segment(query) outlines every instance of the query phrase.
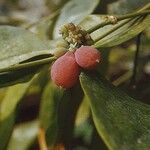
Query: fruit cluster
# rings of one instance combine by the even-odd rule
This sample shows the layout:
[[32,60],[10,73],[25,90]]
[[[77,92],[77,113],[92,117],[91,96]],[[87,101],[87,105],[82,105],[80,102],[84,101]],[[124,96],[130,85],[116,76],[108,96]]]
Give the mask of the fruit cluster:
[[65,54],[57,59],[52,66],[51,71],[51,78],[52,80],[55,84],[64,88],[69,88],[73,86],[78,80],[78,79],[80,72],[80,68],[87,69],[95,69],[95,68],[100,61],[101,57],[100,53],[98,50],[91,46],[80,46],[82,47],[78,48],[75,52],[71,51],[66,52]]

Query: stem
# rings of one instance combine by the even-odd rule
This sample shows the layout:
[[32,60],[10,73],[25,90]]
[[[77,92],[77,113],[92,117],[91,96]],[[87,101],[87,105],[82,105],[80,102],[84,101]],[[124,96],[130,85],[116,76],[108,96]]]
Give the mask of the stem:
[[[144,7],[137,12],[124,15],[120,16],[114,16],[117,20],[118,21],[124,20],[124,19],[136,17],[142,15],[150,14],[150,10],[145,10],[146,9],[150,7],[150,3]],[[108,20],[99,24],[94,26],[88,30],[87,31],[89,34],[95,31],[96,30],[97,30],[102,27],[106,25],[113,24],[112,21],[113,20],[108,19]],[[145,11],[143,11],[144,9]]]
[[51,58],[46,58],[44,59],[31,62],[20,64],[8,67],[9,68],[4,68],[0,69],[0,73],[12,71],[14,71],[27,68],[30,67],[34,67],[35,66],[47,64],[57,59],[54,57],[49,57]]
[[143,33],[141,33],[137,36],[136,43],[136,50],[135,54],[134,61],[133,73],[131,78],[130,85],[133,85],[131,86],[135,87],[136,81],[137,69],[138,63],[139,53],[141,41],[141,34]]

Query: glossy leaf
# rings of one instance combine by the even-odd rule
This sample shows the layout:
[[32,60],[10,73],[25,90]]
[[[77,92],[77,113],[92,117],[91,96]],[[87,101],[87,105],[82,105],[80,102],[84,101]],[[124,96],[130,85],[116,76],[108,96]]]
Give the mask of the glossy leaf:
[[12,135],[8,144],[7,150],[27,150],[32,143],[35,139],[38,133],[38,121],[32,121],[32,122],[21,124],[15,127],[13,131]]
[[0,59],[0,68],[3,68],[8,67],[12,65],[17,64],[24,61],[32,58],[35,57],[43,55],[50,55],[50,51],[48,49],[47,43],[44,42],[37,38],[35,35],[28,31],[22,28],[18,27],[4,26],[0,26],[0,54],[1,52]]
[[[121,44],[122,43],[134,37],[140,33],[141,32],[148,27],[149,27],[150,23],[150,16],[146,16],[146,17],[135,18],[129,21],[117,29],[114,28],[119,25],[121,24],[125,21],[119,21],[117,24],[113,25],[107,25],[99,29],[94,32],[91,33],[91,36],[93,40],[98,40],[96,39],[100,37],[98,36],[101,36],[105,34],[111,30],[116,29],[112,32],[110,33],[106,36],[99,40],[95,43],[95,46],[99,48],[102,47],[110,47]],[[91,15],[87,17],[80,23],[80,26],[84,29],[88,31],[88,30],[94,26],[104,22],[108,19],[107,18],[105,15]]]
[[100,0],[81,0],[83,1],[79,0],[71,0],[66,3],[61,11],[60,16],[59,16],[54,29],[54,38],[58,38],[59,37],[59,33],[60,27],[64,25],[65,23],[69,23],[71,22],[77,24],[85,17],[93,12],[96,7],[98,4]]
[[125,14],[136,10],[140,8],[149,3],[149,0],[141,0],[143,1],[139,0],[119,0],[115,2],[112,2],[114,3],[108,5],[108,12],[112,14],[120,14],[118,15],[122,14]]
[[115,150],[119,149],[126,150],[148,150],[150,146],[150,106],[140,102],[130,97],[126,94],[115,87],[100,75],[95,75],[93,72],[92,74],[88,73],[81,73],[80,78],[81,84],[85,94],[88,98],[88,101],[90,105],[95,125],[99,134],[102,138],[110,150]]

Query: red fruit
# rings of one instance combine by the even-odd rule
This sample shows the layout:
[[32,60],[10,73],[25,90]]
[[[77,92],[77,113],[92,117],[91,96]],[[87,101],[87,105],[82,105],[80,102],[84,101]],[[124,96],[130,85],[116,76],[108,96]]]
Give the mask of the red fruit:
[[85,69],[94,69],[100,61],[101,56],[99,51],[93,47],[91,46],[81,46],[80,48],[75,51],[75,57],[76,61],[78,64],[80,66]]
[[68,52],[62,56],[57,59],[52,66],[51,71],[51,77],[53,81],[55,84],[64,88],[69,88],[71,87],[77,82],[79,74],[80,73],[78,64],[76,62],[74,53],[69,51],[70,52]]

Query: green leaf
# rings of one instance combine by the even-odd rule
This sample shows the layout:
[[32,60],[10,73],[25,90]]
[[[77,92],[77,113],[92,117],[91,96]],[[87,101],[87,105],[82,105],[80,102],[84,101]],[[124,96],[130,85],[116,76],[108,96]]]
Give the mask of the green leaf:
[[0,121],[2,121],[6,119],[11,114],[14,112],[16,107],[18,103],[24,95],[26,92],[31,83],[31,81],[23,84],[18,84],[8,88],[8,89],[0,105]]
[[57,10],[61,8],[67,1],[70,1],[68,0],[56,0],[58,1],[54,0],[46,0],[46,5],[48,5],[48,6],[52,12]]
[[102,63],[99,63],[97,67],[97,71],[103,75],[106,75],[107,72],[109,67],[109,58],[110,50],[112,49],[108,48],[102,48],[104,49],[99,49],[100,53],[101,53]]
[[[49,68],[50,63],[51,63],[57,58],[53,57],[49,57],[51,58],[47,58],[43,59],[30,62],[23,63],[5,68],[1,69],[0,70],[0,87],[11,85],[18,83],[26,82],[30,80],[33,76],[33,75],[38,73],[40,71],[44,69],[44,67]],[[56,51],[52,51],[52,53],[54,52]]]
[[40,116],[39,114],[40,122],[40,127],[44,128],[47,132],[48,129],[50,132],[48,136],[48,143],[53,144],[51,143],[55,143],[55,141],[57,138],[58,131],[57,116],[58,106],[61,99],[63,95],[63,89],[61,89],[55,86],[51,83],[48,83],[46,86],[42,95],[41,105],[40,110]]
[[9,87],[5,92],[5,94],[2,99],[0,105],[0,142],[0,148],[1,150],[5,149],[6,146],[10,137],[11,133],[13,129],[13,127],[15,120],[15,110],[17,105],[22,98],[25,94],[27,90],[31,83],[31,81],[23,84],[18,84],[14,86]]
[[74,134],[75,138],[82,138],[83,142],[89,145],[91,141],[93,129],[93,126],[91,125],[91,121],[88,117],[88,119],[84,120],[85,121],[81,123],[75,127]]
[[27,28],[33,32],[42,40],[47,40],[52,38],[53,29],[54,27],[54,23],[56,19],[59,14],[60,10],[58,10],[52,13],[48,16],[44,17],[37,22],[35,23],[37,24],[32,24],[27,26],[26,28]]
[[37,71],[39,69],[39,65],[38,67],[33,67],[29,68],[16,71],[12,71],[11,73],[11,71],[6,73],[0,73],[0,87],[3,87],[13,85],[19,83],[28,82],[33,76]]
[[0,26],[0,54],[1,52],[0,59],[0,69],[3,68],[8,67],[12,65],[17,64],[26,60],[30,59],[34,57],[45,55],[50,55],[50,50],[48,50],[48,46],[47,43],[44,42],[37,38],[35,35],[28,31],[22,28],[18,27],[4,26]]
[[110,150],[119,150],[117,149],[126,150],[148,150],[150,146],[150,106],[135,100],[126,94],[115,87],[100,75],[96,75],[93,73],[81,73],[80,78],[81,84],[85,94],[88,98],[92,113],[95,125],[99,134],[102,138]]
[[[136,36],[150,25],[150,16],[148,15],[145,17],[140,17],[132,19],[127,22],[127,20],[122,21],[118,21],[118,23],[114,25],[107,25],[91,33],[91,36],[94,41],[96,41],[95,46],[99,48],[102,47],[110,47],[118,45]],[[80,26],[84,29],[88,31],[92,27],[104,22],[108,19],[107,18],[105,15],[91,15],[87,17],[80,23]],[[99,40],[97,40],[99,37],[104,35],[110,31],[112,32],[103,37]],[[116,29],[117,25],[118,26],[120,25],[122,25],[120,27]],[[125,22],[127,23],[124,23]]]
[[100,0],[81,0],[83,1],[79,0],[71,0],[66,3],[61,11],[60,16],[59,16],[54,29],[54,38],[58,38],[59,36],[59,31],[60,27],[67,23],[73,22],[72,23],[78,24],[83,18],[92,13],[98,4]]
[[141,0],[143,1],[139,0],[118,0],[118,1],[108,5],[108,12],[112,14],[113,12],[113,14],[117,14],[121,15],[119,14],[124,14],[135,11],[135,10],[140,8],[149,3],[149,0]]
[[76,116],[76,123],[75,121],[76,126],[80,125],[81,124],[86,120],[89,118],[90,114],[90,110],[89,105],[86,99],[86,97],[84,97],[82,101],[82,103],[81,103]]
[[[47,129],[49,125],[51,122],[51,116],[55,115],[55,112],[54,111],[58,112],[57,111],[55,108],[55,107],[59,102],[63,95],[63,89],[59,88],[58,88],[51,83],[48,83],[45,88],[42,96],[42,100],[40,112],[40,123],[41,127],[44,127],[42,128]],[[47,113],[47,112],[51,112],[52,113]]]
[[0,150],[6,150],[6,147],[8,143],[8,141],[10,137],[13,130],[13,128],[15,121],[15,113],[14,112],[11,114],[4,120],[1,122],[0,120]]
[[40,112],[40,126],[46,130],[47,143],[51,145],[52,146],[58,142],[63,143],[67,144],[66,145],[70,144],[71,139],[72,141],[73,131],[75,120],[76,114],[80,103],[83,97],[83,94],[80,87],[78,85],[73,88],[65,90],[61,89],[58,87],[57,87],[52,83],[48,83],[48,84],[45,89],[42,98],[42,100]]
[[13,127],[15,119],[15,109],[18,102],[23,96],[25,93],[29,85],[29,83],[25,83],[25,84],[16,85],[12,87],[9,87],[5,94],[4,98],[3,99],[0,104],[0,137],[3,139],[0,139],[1,143],[0,144],[0,149],[4,150],[11,134]]
[[7,88],[0,88],[0,104],[2,100],[5,95],[5,93],[7,90]]
[[100,134],[98,134],[93,122],[92,121],[92,125],[91,125],[93,129],[91,140],[90,144],[90,148],[93,150],[97,150],[101,149],[104,150],[108,150],[108,149],[104,143],[104,142],[99,135]]
[[32,143],[35,139],[38,133],[38,121],[32,121],[32,122],[21,124],[15,127],[13,131],[12,135],[8,144],[7,150],[27,150]]

